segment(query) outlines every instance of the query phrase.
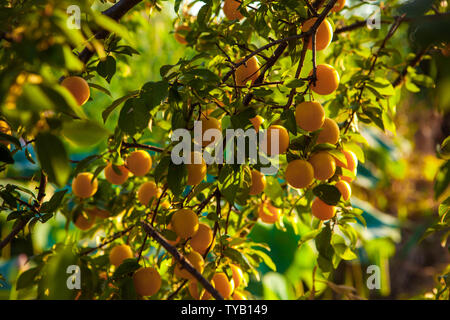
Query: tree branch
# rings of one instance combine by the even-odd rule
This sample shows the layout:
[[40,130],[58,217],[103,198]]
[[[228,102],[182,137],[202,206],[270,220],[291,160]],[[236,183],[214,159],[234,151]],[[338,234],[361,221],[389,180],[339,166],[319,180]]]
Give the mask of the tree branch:
[[[371,76],[370,75],[373,71],[375,69],[376,63],[382,50],[384,49],[389,39],[393,36],[395,32],[403,21],[405,17],[406,13],[401,16],[397,17],[393,24],[392,25],[383,41],[375,54],[372,58],[373,60],[367,76]],[[344,131],[344,135],[348,130],[353,120],[356,113],[359,108],[359,105],[361,101],[363,92],[365,88],[367,82],[363,82],[360,91],[357,101],[358,108],[352,111],[351,115],[347,124]]]
[[201,283],[204,288],[217,300],[224,300],[220,293],[212,286],[210,282],[203,277],[182,254],[178,252],[176,248],[168,243],[152,226],[147,223],[140,223],[146,233],[150,235],[153,239],[163,246],[175,259],[180,265],[194,277],[197,281]]
[[423,48],[425,49],[420,50],[415,56],[407,65],[401,72],[399,76],[394,80],[393,84],[392,84],[394,88],[400,85],[403,81],[407,74],[408,68],[409,67],[414,67],[418,64],[419,64],[423,57],[426,53],[428,50],[428,48]]
[[[38,191],[37,200],[33,206],[32,210],[35,212],[39,213],[40,208],[42,204],[43,200],[45,196],[45,191],[47,184],[48,180],[47,177],[43,171],[41,169],[41,176],[40,183],[38,189]],[[19,223],[14,228],[0,243],[0,251],[25,227],[30,220],[32,218],[28,218],[26,219],[21,219]]]
[[[111,7],[101,13],[117,21],[121,18],[130,10],[135,6],[143,0],[121,0],[115,4]],[[82,62],[86,64],[93,55],[94,51],[86,47],[79,53],[79,58]],[[109,35],[109,31],[101,30],[95,34],[95,38],[101,40],[99,39],[104,39]]]
[[[281,56],[284,51],[288,46],[288,42],[281,42],[271,57],[267,62],[266,66],[259,76],[255,81],[254,84],[258,84],[263,83],[265,74],[276,62]],[[330,0],[327,5],[322,12],[317,18],[315,22],[307,32],[304,32],[299,35],[295,35],[298,37],[302,36],[302,38],[311,36],[316,33],[317,30],[320,25],[325,19],[328,14],[334,6],[337,0]],[[243,105],[245,106],[249,105],[253,97],[253,93],[249,92],[243,99]]]
[[144,149],[161,153],[164,152],[164,149],[157,147],[143,144],[135,143],[131,143],[123,142],[122,145],[122,147],[126,149],[133,148]]

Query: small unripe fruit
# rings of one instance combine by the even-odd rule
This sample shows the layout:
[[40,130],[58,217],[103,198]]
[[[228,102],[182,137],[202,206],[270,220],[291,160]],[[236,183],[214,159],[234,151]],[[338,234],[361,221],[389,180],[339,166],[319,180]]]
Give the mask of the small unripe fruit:
[[85,173],[80,173],[73,179],[72,184],[72,190],[75,196],[76,196],[83,199],[91,197],[97,192],[98,186],[98,181],[96,177],[93,181],[94,174],[87,172],[83,172]]

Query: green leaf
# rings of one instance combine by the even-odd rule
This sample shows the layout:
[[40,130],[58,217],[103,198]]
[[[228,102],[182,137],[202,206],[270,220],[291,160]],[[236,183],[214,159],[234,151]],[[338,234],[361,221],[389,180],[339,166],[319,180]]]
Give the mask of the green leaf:
[[296,88],[304,86],[305,82],[306,81],[298,79],[295,79],[291,80],[286,83],[286,87],[291,88]]
[[99,75],[106,79],[107,82],[109,83],[116,72],[116,60],[111,56],[107,56],[105,60],[100,61],[97,66],[97,71]]
[[334,185],[322,184],[318,186],[316,186],[313,190],[313,194],[327,204],[333,206],[337,205],[341,197],[341,193],[340,192]]
[[141,96],[144,100],[148,108],[151,109],[161,104],[161,103],[168,95],[169,83],[165,81],[159,81],[157,82],[148,82],[142,86],[142,91]]
[[34,268],[28,269],[28,270],[22,273],[21,274],[17,280],[16,285],[16,290],[20,290],[28,287],[36,283],[36,279],[39,274],[40,270],[39,266]]
[[67,192],[67,190],[60,190],[62,191],[55,192],[49,201],[43,203],[40,211],[43,213],[52,213],[56,211],[61,203],[64,197],[64,196]]
[[136,259],[127,259],[122,262],[122,263],[116,270],[113,275],[113,279],[117,279],[127,274],[135,271],[141,267],[137,261]]
[[281,120],[284,120],[284,125],[288,131],[295,135],[297,134],[297,125],[294,111],[290,109],[287,109],[286,111],[285,109],[281,115]]
[[88,83],[89,87],[96,89],[110,96],[112,96],[110,91],[102,86],[101,86],[97,84],[92,83]]
[[10,151],[6,145],[0,143],[0,162],[6,163],[8,164],[12,164],[15,162]]
[[103,14],[98,14],[95,12],[93,13],[96,13],[92,15],[96,24],[102,28],[116,34],[127,41],[127,42],[133,46],[135,46],[135,44],[131,37],[129,35],[128,29],[113,19]]
[[316,247],[319,253],[318,262],[320,269],[324,272],[328,272],[332,270],[333,266],[332,259],[334,254],[334,250],[331,244],[331,232],[330,228],[326,225],[318,235],[315,239]]
[[344,238],[337,234],[333,234],[332,239],[332,245],[336,254],[341,258],[344,260],[353,260],[357,258],[356,254],[346,245]]
[[50,181],[56,183],[60,187],[65,185],[70,175],[71,169],[68,156],[64,145],[58,137],[50,133],[43,132],[38,134],[36,137],[35,148],[41,167],[47,174]]
[[442,143],[440,146],[438,151],[441,158],[448,160],[450,160],[450,136],[448,136]]
[[254,253],[263,259],[263,261],[269,268],[275,272],[276,272],[276,266],[271,257],[266,253],[262,251],[258,250],[252,250],[253,254]]
[[185,165],[184,164],[176,165],[171,162],[170,162],[168,170],[167,182],[169,188],[176,197],[180,196],[182,193],[186,185],[187,175],[187,169]]
[[435,178],[434,187],[434,193],[435,199],[439,198],[439,197],[448,187],[450,183],[450,161],[447,161],[440,167],[438,172]]
[[112,112],[121,104],[129,99],[129,98],[134,97],[139,94],[140,91],[138,89],[137,91],[133,91],[122,97],[117,99],[108,107],[102,112],[102,117],[104,122],[106,122],[107,119]]
[[229,258],[233,261],[239,265],[244,267],[246,269],[251,269],[252,267],[249,262],[246,256],[241,252],[235,249],[231,248],[227,248],[223,251],[223,255]]
[[13,144],[19,149],[21,149],[21,144],[19,140],[13,136],[0,132],[0,141],[3,142],[9,142]]
[[132,136],[148,127],[149,122],[150,118],[150,113],[146,105],[144,100],[139,98],[132,98],[127,100],[120,112],[118,124],[120,129],[128,135]]
[[93,146],[99,143],[107,138],[111,133],[105,128],[99,124],[94,121],[88,120],[71,120],[63,123],[62,134],[65,138],[76,145],[86,147]]

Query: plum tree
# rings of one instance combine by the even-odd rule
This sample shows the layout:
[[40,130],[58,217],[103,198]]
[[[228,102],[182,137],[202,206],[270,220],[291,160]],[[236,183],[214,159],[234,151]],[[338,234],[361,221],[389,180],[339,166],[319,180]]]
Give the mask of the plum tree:
[[[427,234],[436,229],[448,235],[449,140],[444,140],[448,76],[448,7],[445,1],[419,5],[417,1],[392,0],[382,4],[380,30],[371,30],[360,16],[368,4],[342,0],[310,1],[242,1],[238,0],[182,1],[93,0],[76,2],[82,12],[81,29],[71,29],[67,23],[67,1],[9,1],[1,8],[0,111],[0,208],[4,218],[0,216],[2,258],[12,256],[24,248],[16,238],[25,236],[32,244],[29,269],[19,273],[17,282],[6,277],[13,297],[31,299],[220,299],[256,299],[276,296],[297,299],[386,297],[388,279],[383,279],[383,290],[367,292],[360,287],[337,294],[344,259],[365,263],[359,253],[366,251],[371,264],[376,245],[353,222],[383,212],[407,220],[426,204]],[[65,270],[68,259],[82,268],[82,290],[57,291],[66,279],[48,270]],[[356,268],[342,281],[361,284]],[[302,273],[296,275],[297,261],[301,255]],[[185,158],[175,153],[182,145]],[[427,124],[409,125],[418,119]],[[82,108],[88,100],[92,108]],[[367,219],[367,229],[375,219]],[[202,138],[198,141],[200,121]],[[429,101],[425,111],[422,101]],[[248,136],[256,131],[257,139]]]

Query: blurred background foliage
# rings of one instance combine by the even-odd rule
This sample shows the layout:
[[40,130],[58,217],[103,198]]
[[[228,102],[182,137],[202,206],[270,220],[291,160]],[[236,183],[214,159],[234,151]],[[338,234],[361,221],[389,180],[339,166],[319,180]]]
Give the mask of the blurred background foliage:
[[[438,276],[449,272],[449,245],[441,231],[426,238],[425,233],[436,221],[438,207],[450,194],[448,173],[440,178],[439,171],[446,161],[437,157],[437,148],[450,132],[450,58],[434,51],[433,57],[425,58],[418,67],[422,72],[416,77],[408,77],[405,87],[397,92],[396,100],[400,102],[396,107],[395,132],[385,131],[360,124],[361,133],[367,142],[364,148],[365,164],[359,164],[357,178],[353,185],[352,205],[362,210],[367,226],[357,222],[356,227],[362,236],[358,243],[357,259],[341,263],[331,284],[315,267],[317,256],[314,246],[309,241],[298,242],[313,230],[300,219],[284,219],[285,231],[259,222],[248,235],[254,242],[266,242],[271,249],[270,254],[277,271],[263,263],[258,270],[262,273],[262,281],[251,278],[247,291],[255,298],[274,299],[296,299],[312,286],[313,273],[316,278],[315,289],[325,298],[433,298],[444,286]],[[115,75],[110,82],[97,75],[89,81],[107,88],[110,94],[93,88],[90,101],[83,108],[90,119],[103,124],[102,112],[115,100],[139,88],[142,83],[160,80],[160,66],[178,63],[179,58],[195,56],[195,51],[176,42],[173,36],[175,14],[172,5],[163,5],[161,12],[149,6],[129,13],[120,22],[126,27],[139,55],[128,56],[118,55]],[[26,263],[29,256],[44,252],[67,237],[66,220],[61,214],[46,223],[36,225],[32,233],[14,240],[1,252],[0,265],[0,299],[27,298],[26,291],[20,297],[14,286],[18,273],[29,267]],[[1,175],[0,184],[5,185],[23,176],[23,186],[33,190],[38,183],[29,179],[38,167],[29,163],[23,150],[14,155],[15,165]],[[365,31],[339,35],[339,37],[353,37],[352,42],[340,42],[341,48],[335,49],[336,56],[329,63],[346,66],[352,58],[350,45],[356,41],[370,41]],[[391,41],[396,44],[396,49],[401,51],[422,41],[420,32],[413,37],[405,24]],[[106,141],[91,147],[67,146],[72,160],[79,160],[105,149]],[[381,265],[382,277],[381,290],[369,290],[366,285],[368,265]],[[153,123],[153,132],[143,140],[159,146],[164,140],[164,131],[158,129],[158,123]],[[120,110],[116,110],[109,117],[104,127],[108,132],[114,132]],[[57,78],[61,76],[60,70],[43,64],[36,67],[51,77]],[[6,215],[0,215],[0,234],[2,239],[11,227],[11,223],[6,221]],[[367,11],[362,6],[360,16],[352,15],[347,22],[367,17]],[[71,224],[69,230],[77,239],[81,233]],[[370,30],[373,37],[387,30]],[[5,92],[7,81],[3,78],[1,92]],[[91,241],[95,243],[102,234],[97,234]],[[110,5],[96,4],[99,10]],[[436,176],[441,183],[436,187]],[[39,23],[35,19],[29,23]],[[35,156],[31,147],[31,157]],[[49,61],[55,58],[49,55]]]

